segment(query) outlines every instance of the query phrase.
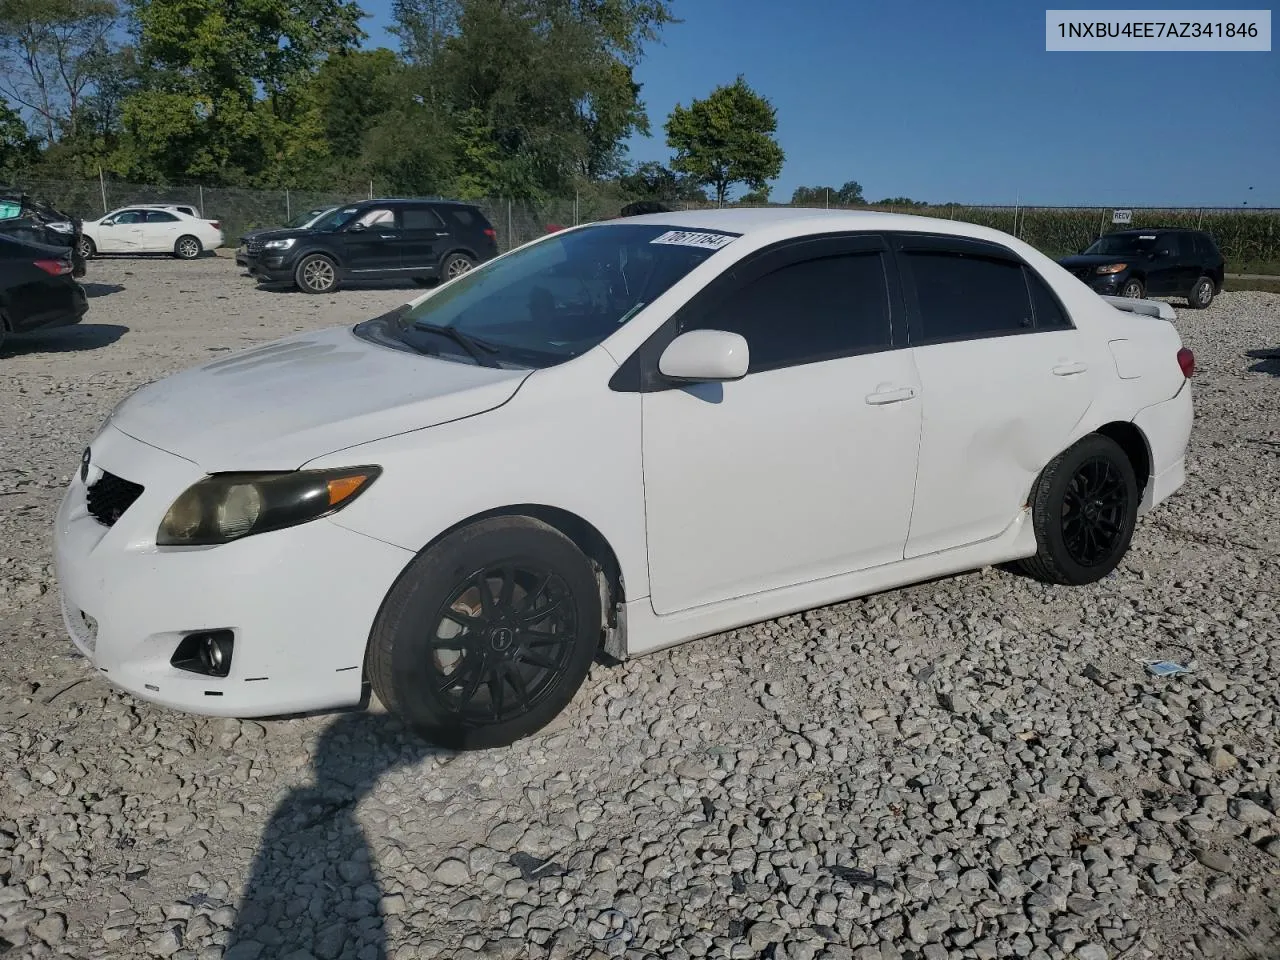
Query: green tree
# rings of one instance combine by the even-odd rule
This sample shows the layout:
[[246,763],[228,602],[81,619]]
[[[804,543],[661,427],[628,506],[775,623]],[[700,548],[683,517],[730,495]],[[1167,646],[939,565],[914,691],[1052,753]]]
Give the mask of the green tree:
[[847,181],[841,188],[826,186],[802,186],[794,189],[790,204],[800,206],[853,206],[865,204],[862,188],[856,181]]
[[718,87],[705,100],[693,100],[688,108],[677,104],[666,123],[667,144],[676,152],[671,167],[713,188],[717,202],[723,203],[731,186],[742,183],[752,190],[762,190],[780,174],[786,156],[775,138],[777,124],[776,111],[769,101],[749,87],[741,75],[732,84]]
[[0,175],[6,179],[29,168],[39,158],[39,143],[31,134],[21,116],[11,105],[5,102],[0,102]]
[[679,174],[657,161],[646,161],[618,178],[619,185],[628,196],[640,199],[650,199],[668,202],[689,201],[705,202],[706,196],[701,187],[690,178]]
[[919,201],[904,197],[895,197],[885,199],[877,202],[877,206],[907,207],[910,208],[922,208],[930,205],[924,201]]
[[364,36],[357,23],[364,14],[352,0],[256,0],[252,3],[228,4],[220,0],[135,0],[135,14],[140,40],[139,58],[147,75],[146,86],[128,98],[121,108],[126,135],[118,162],[132,175],[165,180],[191,178],[223,183],[272,181],[297,158],[310,158],[323,151],[322,125],[307,87],[323,57],[354,47]]
[[0,92],[10,101],[33,112],[46,143],[53,144],[64,134],[74,136],[84,97],[95,79],[95,69],[108,46],[108,37],[120,14],[113,0],[0,0]]

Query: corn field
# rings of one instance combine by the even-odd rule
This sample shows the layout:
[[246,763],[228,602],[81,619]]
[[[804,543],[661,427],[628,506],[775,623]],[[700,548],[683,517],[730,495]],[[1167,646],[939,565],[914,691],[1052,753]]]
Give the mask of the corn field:
[[[246,230],[279,225],[306,210],[387,195],[374,192],[375,185],[358,192],[338,192],[159,186],[105,180],[18,180],[14,185],[72,215],[91,220],[129,203],[181,203],[195,205],[207,218],[220,220],[230,245]],[[923,208],[858,207],[965,221],[997,229],[1019,237],[1053,258],[1080,251],[1101,234],[1121,227],[1111,223],[1112,207],[1038,207],[934,205]],[[1132,228],[1183,227],[1205,230],[1214,237],[1227,260],[1229,273],[1280,273],[1280,208],[1132,208]],[[554,199],[538,204],[500,198],[473,201],[486,213],[498,234],[500,249],[506,250],[544,234],[547,230],[615,216],[622,205],[634,199],[608,184],[595,184],[576,195]],[[714,204],[677,203],[687,209]]]

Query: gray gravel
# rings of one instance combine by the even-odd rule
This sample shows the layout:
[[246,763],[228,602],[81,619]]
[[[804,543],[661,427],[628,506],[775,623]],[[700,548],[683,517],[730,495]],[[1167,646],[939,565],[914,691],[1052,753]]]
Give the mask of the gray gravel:
[[[379,713],[249,722],[199,719],[148,706],[104,687],[63,637],[49,563],[51,518],[86,438],[120,398],[140,384],[217,354],[300,330],[364,318],[410,298],[412,289],[353,290],[328,297],[258,291],[223,257],[186,264],[163,259],[92,262],[92,308],[82,327],[11,342],[0,359],[0,955],[33,956],[358,960],[417,957],[845,959],[1278,957],[1280,938],[1280,605],[1280,361],[1247,354],[1280,347],[1280,296],[1228,293],[1201,314],[1180,308],[1178,325],[1198,358],[1198,413],[1187,487],[1139,529],[1134,550],[1116,576],[1084,590],[1052,589],[993,569],[783,619],[594,673],[560,725],[508,750],[458,756],[428,750]],[[1160,657],[1192,666],[1191,674],[1157,680],[1137,660]]]

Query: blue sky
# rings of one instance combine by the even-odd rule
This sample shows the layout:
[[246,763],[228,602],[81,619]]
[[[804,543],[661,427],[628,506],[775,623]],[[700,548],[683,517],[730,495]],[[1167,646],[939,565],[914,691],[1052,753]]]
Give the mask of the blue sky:
[[[1280,48],[1258,53],[1046,53],[1045,8],[1071,8],[1071,4],[1007,0],[790,0],[679,0],[673,5],[685,22],[667,27],[636,72],[655,135],[630,143],[632,160],[669,160],[661,126],[672,108],[741,75],[778,108],[778,138],[788,158],[772,189],[774,201],[786,201],[796,186],[859,181],[870,200],[897,195],[938,202],[1064,204],[1131,205],[1280,206]],[[370,45],[396,45],[385,32],[391,0],[363,0]],[[1198,1],[1197,9],[1247,7]],[[1160,9],[1149,4],[1128,3],[1123,9]]]

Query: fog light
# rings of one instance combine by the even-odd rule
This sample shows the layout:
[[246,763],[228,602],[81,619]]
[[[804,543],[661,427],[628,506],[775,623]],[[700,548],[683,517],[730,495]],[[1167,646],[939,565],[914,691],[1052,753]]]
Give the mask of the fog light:
[[205,631],[189,634],[180,642],[171,659],[171,666],[177,669],[213,677],[225,677],[229,674],[234,644],[233,631],[225,630]]

